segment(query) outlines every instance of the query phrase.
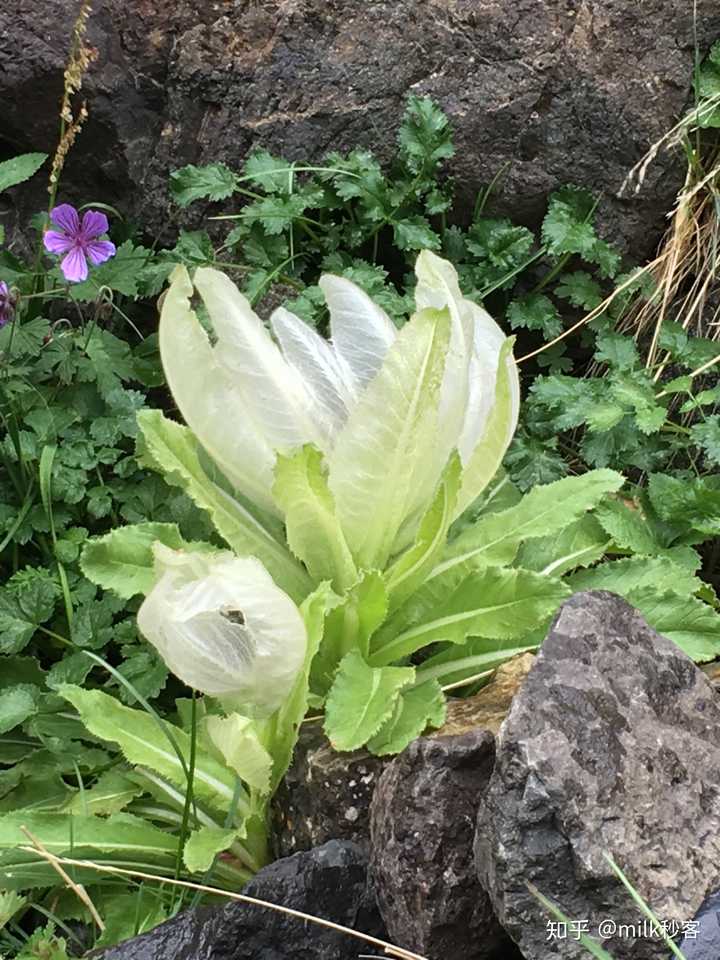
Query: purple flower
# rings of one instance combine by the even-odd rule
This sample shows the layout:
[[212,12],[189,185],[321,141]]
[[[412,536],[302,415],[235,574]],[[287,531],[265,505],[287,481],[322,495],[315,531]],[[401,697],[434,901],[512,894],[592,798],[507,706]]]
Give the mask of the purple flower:
[[81,223],[77,210],[69,204],[63,204],[54,208],[50,214],[50,220],[61,230],[48,230],[44,236],[44,249],[53,254],[66,254],[60,264],[61,271],[67,280],[73,282],[81,282],[87,279],[88,273],[87,261],[97,265],[111,258],[116,252],[115,245],[110,241],[97,239],[108,231],[108,219],[103,213],[91,210],[85,211]]
[[14,304],[7,283],[0,281],[0,327],[4,326],[12,319]]

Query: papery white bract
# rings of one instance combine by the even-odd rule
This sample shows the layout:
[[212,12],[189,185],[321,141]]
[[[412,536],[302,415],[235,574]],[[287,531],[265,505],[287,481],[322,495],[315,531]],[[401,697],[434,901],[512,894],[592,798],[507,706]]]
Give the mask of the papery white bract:
[[[345,278],[327,275],[319,280],[329,308],[331,340],[327,341],[289,311],[277,309],[270,320],[277,344],[239,291],[224,274],[209,268],[197,269],[193,282],[207,308],[217,342],[212,345],[189,304],[193,289],[184,267],[176,271],[163,308],[160,327],[160,348],[168,383],[185,421],[238,490],[268,512],[282,514],[271,494],[276,458],[311,443],[323,453],[329,469],[328,480],[348,546],[360,567],[383,568],[391,556],[410,544],[453,451],[458,450],[464,471],[456,514],[478,495],[495,472],[516,428],[519,405],[519,380],[509,343],[501,329],[483,308],[462,296],[456,271],[450,263],[425,250],[417,259],[417,312],[399,335],[389,318],[362,290]],[[436,329],[442,312],[449,314],[449,335],[441,337]]]
[[[463,477],[463,487],[458,506],[458,512],[476,498],[497,469],[517,427],[520,403],[520,386],[517,368],[510,349],[503,349],[508,338],[486,310],[462,296],[456,272],[450,263],[429,251],[422,251],[416,263],[417,284],[415,294],[418,309],[429,306],[437,308],[446,307],[450,310],[452,321],[451,339],[441,400],[441,429],[444,436],[450,436],[465,469],[483,452],[478,448],[491,439],[486,434],[488,428],[501,432],[501,436],[494,437],[487,452],[490,462],[484,471],[466,470]],[[499,365],[502,361],[504,368],[502,396],[498,396]],[[498,404],[504,404],[504,410],[493,410]]]
[[174,550],[156,542],[154,549],[157,580],[138,611],[138,626],[143,635],[156,648],[171,671],[188,685],[204,693],[248,706],[260,715],[269,714],[285,700],[304,661],[307,643],[304,621],[293,601],[277,587],[261,563],[254,558],[239,558],[229,552],[208,553]]

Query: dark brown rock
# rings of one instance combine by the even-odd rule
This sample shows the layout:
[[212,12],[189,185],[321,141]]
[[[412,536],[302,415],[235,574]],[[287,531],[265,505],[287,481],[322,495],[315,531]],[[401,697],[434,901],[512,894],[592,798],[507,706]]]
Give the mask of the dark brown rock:
[[274,800],[274,815],[278,852],[282,856],[309,849],[334,838],[352,841],[367,851],[370,831],[369,818],[370,803],[377,779],[384,766],[392,759],[373,756],[364,750],[341,754],[333,750],[318,723],[303,724],[292,764]]
[[[349,840],[367,850],[370,840],[370,806],[378,778],[394,757],[377,757],[364,750],[342,753],[333,750],[319,723],[306,723],[302,727],[292,763],[274,800],[274,814],[276,845],[279,855],[284,856],[319,845],[334,837]],[[501,665],[490,683],[473,697],[449,699],[446,722],[441,729],[429,733],[428,738],[440,738],[485,729],[496,733],[535,658],[530,654],[524,654]]]
[[[573,919],[586,921],[593,936],[604,919],[620,924],[638,923],[640,915],[603,855],[609,852],[661,920],[681,922],[691,919],[708,893],[720,887],[720,701],[704,673],[672,642],[654,632],[636,611],[614,594],[592,591],[575,595],[562,606],[498,736],[495,768],[487,791],[481,797],[475,847],[477,870],[499,918],[528,960],[586,957],[585,949],[574,938],[548,940],[548,915],[525,887],[529,881]],[[666,960],[667,949],[658,939],[614,935],[603,945],[616,960]]]
[[479,794],[487,788],[494,761],[495,737],[485,729],[456,736],[424,737],[415,741],[387,767],[378,781],[371,807],[371,868],[380,909],[393,942],[435,960],[461,956],[470,960],[508,960],[519,955],[495,918],[490,901],[477,880],[472,853],[473,834]]
[[[605,233],[640,259],[654,247],[682,177],[682,159],[661,158],[650,168],[641,197],[615,198],[626,174],[656,139],[673,126],[688,101],[697,39],[702,54],[720,31],[720,10],[714,0],[643,0],[381,0],[365,5],[351,0],[96,0],[89,36],[99,55],[84,85],[91,115],[65,170],[63,198],[112,202],[155,234],[169,234],[179,215],[168,202],[167,173],[184,164],[222,160],[236,167],[251,148],[262,146],[293,159],[317,160],[330,150],[366,145],[385,158],[391,151],[407,93],[431,94],[453,119],[458,151],[453,167],[464,200],[456,215],[467,216],[474,193],[509,163],[499,188],[499,208],[532,225],[541,217],[548,191],[572,181],[605,195],[600,214]],[[6,157],[20,150],[54,148],[63,67],[75,5],[61,0],[8,0],[0,10],[0,104],[3,116],[0,149]],[[46,199],[41,185],[13,192],[14,213],[21,217]],[[12,226],[13,209],[4,219]]]

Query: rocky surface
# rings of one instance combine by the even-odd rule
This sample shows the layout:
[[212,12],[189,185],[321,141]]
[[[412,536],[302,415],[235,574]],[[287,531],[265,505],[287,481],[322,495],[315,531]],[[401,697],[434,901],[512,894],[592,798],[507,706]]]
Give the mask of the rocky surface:
[[[225,906],[182,913],[146,934],[128,941],[103,953],[104,960],[260,960],[282,960],[288,956],[296,960],[356,960],[360,953],[378,952],[377,948],[360,940],[267,908],[232,901]],[[385,935],[373,896],[367,885],[367,860],[358,846],[345,842],[331,841],[321,847],[278,861],[260,871],[244,889],[244,894],[321,917],[380,938]]]
[[[278,856],[284,856],[319,845],[332,838],[351,840],[367,851],[370,841],[370,806],[378,778],[393,758],[374,756],[364,750],[341,754],[332,749],[319,724],[303,724],[292,764],[276,795],[273,808]],[[500,667],[492,681],[476,695],[462,699],[451,699],[448,703],[446,722],[442,728],[429,734],[429,738],[442,738],[481,729],[497,732],[510,707],[513,698],[534,661],[533,654],[524,654],[509,661]]]
[[[586,921],[593,935],[603,919],[630,925],[639,919],[635,907],[603,856],[606,850],[624,870],[660,919],[680,923],[693,917],[707,895],[720,886],[720,700],[706,676],[673,643],[655,633],[633,609],[615,595],[598,591],[577,594],[563,605],[500,732],[495,766],[487,792],[481,794],[475,846],[476,867],[500,920],[528,960],[587,956],[571,931],[565,939],[549,939],[548,915],[525,887],[528,880],[576,921]],[[668,951],[659,940],[614,935],[603,945],[616,960],[665,960]]]
[[494,764],[495,738],[488,730],[479,729],[462,735],[417,739],[385,769],[378,782],[371,806],[371,870],[380,908],[392,942],[434,960],[458,956],[471,960],[509,960],[520,956],[496,920],[488,897],[478,882],[471,853],[479,793],[486,789]]
[[685,960],[716,960],[720,955],[720,889],[712,893],[702,905],[688,930],[679,945]]
[[[251,148],[262,146],[293,159],[319,159],[329,150],[364,145],[388,156],[407,93],[432,94],[452,118],[458,150],[453,169],[466,201],[460,215],[467,215],[474,192],[504,169],[498,196],[498,208],[531,225],[540,219],[549,190],[572,181],[605,195],[599,214],[606,233],[640,259],[655,246],[682,175],[681,162],[664,157],[651,167],[641,197],[615,198],[628,170],[677,119],[688,101],[694,58],[693,4],[682,0],[452,0],[376,0],[371,4],[340,0],[95,0],[89,36],[99,54],[83,88],[92,114],[66,167],[63,199],[113,203],[156,235],[170,233],[177,216],[167,201],[167,172],[184,164],[222,160],[236,167]],[[53,150],[57,129],[56,111],[72,18],[80,0],[8,0],[0,7],[0,105],[3,117],[0,159],[24,149]],[[697,40],[702,53],[720,33],[720,10],[714,0],[697,0]],[[4,217],[5,226],[45,202],[42,186],[14,191]]]
[[514,697],[524,681],[535,660],[534,654],[526,653],[515,657],[501,665],[493,676],[491,681],[476,694],[468,697],[448,700],[446,723],[438,730],[428,735],[436,738],[462,734],[480,728],[497,734],[510,709]]
[[363,750],[347,753],[338,753],[332,749],[319,724],[304,724],[292,764],[274,800],[274,816],[279,856],[284,856],[322,844],[331,838],[351,840],[367,851],[369,840],[369,813],[370,803],[377,779],[389,759],[376,757]]

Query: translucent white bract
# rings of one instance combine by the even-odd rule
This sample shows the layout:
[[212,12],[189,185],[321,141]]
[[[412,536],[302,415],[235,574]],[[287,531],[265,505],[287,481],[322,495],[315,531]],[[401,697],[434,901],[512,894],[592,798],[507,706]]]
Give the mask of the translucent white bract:
[[[320,281],[330,313],[331,341],[326,341],[296,316],[281,307],[270,318],[275,341],[245,299],[225,274],[205,267],[195,272],[194,286],[207,307],[216,340],[212,345],[189,303],[194,288],[184,267],[177,270],[163,307],[160,328],[161,355],[172,394],[189,427],[237,488],[264,509],[281,514],[271,495],[275,457],[311,442],[324,453],[329,469],[328,483],[338,506],[338,517],[350,548],[360,565],[383,566],[389,556],[410,542],[454,449],[458,450],[464,469],[459,510],[479,494],[497,468],[517,426],[520,393],[517,370],[502,330],[484,309],[463,297],[453,265],[426,250],[417,257],[416,313],[399,335],[389,318],[362,290],[344,278],[326,275]],[[449,341],[428,328],[427,308],[450,314]],[[441,384],[428,374],[437,368],[437,351],[443,351]],[[398,499],[397,492],[412,477],[413,489]],[[372,529],[380,522],[391,522],[391,530]],[[498,374],[502,354],[506,366],[501,383]],[[383,498],[396,496],[391,508]]]
[[240,558],[226,551],[212,554],[173,550],[157,542],[154,549],[158,579],[137,613],[139,629],[158,651],[171,671],[191,687],[210,695],[249,705],[259,714],[271,713],[285,700],[304,661],[307,639],[302,615],[290,598],[277,587],[261,563],[253,558]]

